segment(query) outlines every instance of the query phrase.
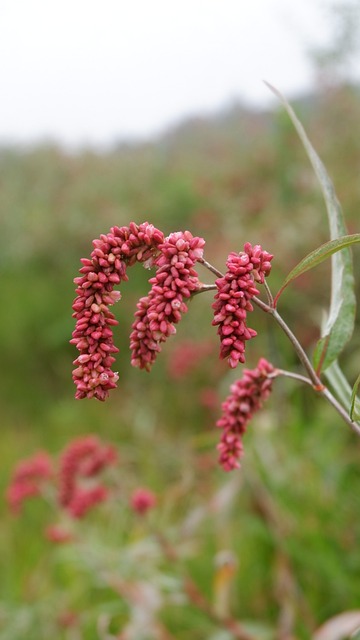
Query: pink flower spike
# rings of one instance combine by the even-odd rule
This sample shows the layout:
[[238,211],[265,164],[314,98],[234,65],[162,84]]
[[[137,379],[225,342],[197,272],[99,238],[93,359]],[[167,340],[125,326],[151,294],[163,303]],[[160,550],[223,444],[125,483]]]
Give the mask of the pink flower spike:
[[132,353],[131,365],[149,371],[161,349],[161,344],[176,332],[175,324],[179,322],[183,313],[187,312],[188,308],[185,302],[200,286],[198,275],[194,268],[195,262],[202,257],[205,241],[201,238],[192,236],[189,231],[171,233],[158,247],[160,253],[153,263],[157,270],[155,276],[149,280],[152,287],[148,295],[139,300],[130,338],[130,346]]
[[270,262],[274,256],[262,250],[260,245],[253,246],[249,243],[245,243],[243,252],[238,254],[233,252],[229,254],[227,261],[227,271],[224,276],[216,280],[217,292],[213,306],[214,312],[213,326],[218,326],[218,333],[221,342],[220,359],[227,359],[230,367],[234,368],[240,363],[245,363],[245,343],[256,335],[256,331],[246,325],[247,313],[253,310],[251,299],[259,293],[254,282],[264,283],[264,279],[270,272],[271,266]]
[[18,514],[21,509],[23,502],[30,497],[36,496],[40,494],[43,483],[49,480],[53,477],[53,467],[52,460],[46,451],[40,451],[28,459],[22,460],[16,465],[13,473],[11,482],[6,493],[7,501],[13,513]]
[[106,489],[101,484],[92,482],[90,487],[84,486],[84,479],[98,477],[100,473],[108,467],[116,464],[118,460],[116,450],[110,445],[102,443],[96,436],[91,435],[78,438],[68,445],[60,458],[59,479],[59,504],[64,508],[74,517],[82,517],[92,505],[106,498]]
[[121,298],[120,292],[112,290],[114,286],[128,279],[126,269],[137,261],[151,264],[158,252],[158,246],[165,240],[162,232],[147,222],[138,225],[132,222],[128,227],[113,227],[107,235],[103,234],[93,242],[94,247],[90,259],[86,258],[81,260],[80,276],[75,279],[77,297],[74,301],[73,308],[76,324],[71,341],[81,353],[74,363],[73,378],[77,388],[75,396],[78,399],[94,397],[102,401],[107,398],[111,389],[115,388],[118,380],[118,374],[112,371],[108,358],[110,354],[118,353],[118,349],[114,346],[112,328],[118,322],[108,308]]
[[108,489],[102,485],[97,485],[88,489],[80,488],[76,489],[68,506],[68,512],[74,519],[79,519],[85,516],[90,509],[99,504],[107,500],[108,496]]
[[231,393],[222,404],[222,415],[216,423],[217,427],[222,428],[222,434],[220,442],[217,447],[220,454],[219,461],[225,471],[229,471],[240,466],[239,460],[243,453],[242,438],[250,421],[255,413],[262,407],[263,403],[271,393],[273,377],[269,377],[275,372],[273,365],[262,357],[254,370],[245,369],[242,377],[232,384],[230,388]]

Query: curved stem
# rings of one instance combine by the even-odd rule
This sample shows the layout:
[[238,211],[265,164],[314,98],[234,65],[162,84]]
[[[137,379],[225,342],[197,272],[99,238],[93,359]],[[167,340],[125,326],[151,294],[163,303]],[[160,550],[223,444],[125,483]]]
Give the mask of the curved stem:
[[360,425],[350,419],[349,415],[342,405],[338,401],[333,395],[328,388],[324,387],[324,389],[320,393],[329,401],[342,417],[344,420],[351,428],[357,435],[360,435]]
[[312,366],[310,361],[303,348],[291,330],[275,308],[265,303],[256,297],[253,297],[253,302],[263,310],[272,315],[289,339],[293,346],[300,360],[308,374],[315,390],[319,390],[324,386]]
[[285,322],[276,309],[272,308],[271,312],[274,318],[279,325],[287,336],[292,344],[300,360],[308,374],[310,379],[313,386],[316,391],[321,391],[324,387],[323,383],[315,371],[309,359],[302,346],[296,337]]
[[264,311],[272,315],[278,324],[287,336],[294,348],[301,362],[308,374],[310,382],[314,390],[323,396],[335,409],[339,413],[343,419],[357,435],[360,435],[360,425],[351,420],[346,410],[337,400],[330,391],[322,382],[312,365],[302,346],[294,334],[275,308],[254,297],[253,302]]
[[267,295],[268,301],[268,303],[270,307],[274,307],[274,301],[272,293],[266,280],[265,278],[264,281],[264,287]]
[[276,368],[273,374],[269,374],[268,377],[270,378],[274,378],[281,375],[282,376],[294,379],[312,386],[312,383],[310,379],[300,374],[285,370]]

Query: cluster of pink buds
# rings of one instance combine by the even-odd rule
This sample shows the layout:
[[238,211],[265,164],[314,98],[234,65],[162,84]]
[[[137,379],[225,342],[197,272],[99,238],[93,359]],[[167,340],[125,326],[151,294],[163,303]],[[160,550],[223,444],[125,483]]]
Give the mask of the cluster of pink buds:
[[155,260],[156,274],[149,281],[152,286],[148,295],[139,300],[130,338],[130,346],[132,350],[132,365],[149,371],[158,353],[161,349],[161,345],[168,337],[176,332],[175,324],[180,321],[182,314],[186,312],[188,308],[184,301],[189,298],[199,287],[199,280],[198,275],[194,268],[196,261],[202,258],[205,241],[201,238],[192,236],[189,231],[172,233],[158,247],[160,254]]
[[223,430],[222,436],[217,448],[220,452],[219,461],[226,472],[240,467],[239,460],[243,452],[242,438],[248,424],[255,412],[259,410],[270,394],[275,370],[272,364],[262,357],[255,369],[245,369],[242,377],[233,383],[230,388],[231,393],[222,404],[222,415],[217,422],[217,426]]
[[14,470],[11,482],[7,490],[7,501],[11,509],[15,513],[19,513],[24,501],[31,497],[36,496],[41,494],[42,488],[45,482],[52,478],[53,474],[53,465],[50,457],[46,452],[40,451],[30,458],[19,462]]
[[[24,501],[34,496],[44,495],[48,498],[53,498],[60,517],[59,522],[53,523],[46,527],[44,532],[47,539],[56,544],[67,543],[75,539],[74,531],[69,526],[69,517],[74,520],[82,519],[93,507],[107,500],[110,496],[109,488],[101,474],[118,463],[117,450],[111,445],[103,442],[95,435],[86,435],[71,441],[60,456],[57,471],[49,454],[41,451],[29,458],[21,461],[16,465],[6,494],[8,505],[15,515],[19,514]],[[157,497],[150,488],[138,487],[129,495],[128,504],[133,512],[143,516],[157,505]]]
[[[117,455],[114,446],[102,443],[98,437],[89,435],[74,440],[67,446],[60,459],[59,470],[55,473],[52,459],[47,452],[39,452],[28,459],[20,461],[15,468],[10,484],[7,490],[7,501],[13,513],[18,514],[24,501],[33,496],[38,496],[46,491],[46,482],[50,489],[49,496],[55,493],[57,505],[73,518],[81,518],[94,506],[108,498],[108,487],[98,478],[103,470],[117,462]],[[47,537],[54,539],[69,536],[68,532],[62,530],[61,526],[56,525],[49,527]]]
[[71,341],[81,353],[73,363],[77,366],[73,372],[73,378],[77,387],[76,398],[95,397],[100,400],[105,400],[110,390],[116,386],[118,374],[112,371],[111,367],[115,360],[114,355],[118,350],[114,345],[112,328],[117,322],[109,307],[120,299],[120,293],[113,290],[114,286],[128,279],[126,273],[127,267],[139,261],[151,266],[159,246],[164,240],[163,233],[150,224],[146,222],[139,225],[132,223],[127,227],[113,227],[107,235],[103,234],[100,238],[93,241],[94,248],[89,259],[82,259],[81,276],[75,278],[77,296],[73,304],[73,315],[76,319],[76,325]]
[[[173,232],[165,238],[163,232],[146,222],[138,225],[133,222],[127,227],[113,227],[108,234],[93,241],[94,248],[89,259],[83,259],[79,277],[75,278],[77,296],[73,305],[76,326],[71,341],[81,353],[74,362],[73,378],[77,388],[76,398],[96,398],[104,401],[119,378],[111,368],[115,360],[114,355],[118,350],[114,345],[112,328],[118,322],[108,308],[120,299],[120,293],[113,288],[127,279],[127,267],[138,261],[149,267],[154,267],[156,273],[149,280],[151,288],[148,294],[139,299],[130,337],[131,364],[149,372],[166,339],[175,333],[177,324],[188,309],[187,302],[195,293],[216,289],[213,324],[217,329],[221,344],[220,355],[233,368],[245,361],[246,342],[256,335],[256,331],[247,325],[247,314],[253,310],[252,302],[259,304],[257,283],[263,284],[271,269],[272,255],[257,245],[245,243],[243,251],[229,253],[224,276],[203,259],[205,240],[186,231]],[[242,449],[242,436],[248,422],[270,391],[274,369],[265,359],[261,359],[255,370],[245,370],[243,377],[232,385],[231,394],[223,404],[223,415],[216,425],[224,430],[219,447],[221,465],[227,470],[238,467]],[[89,509],[92,504],[106,499],[106,490],[100,485],[89,487],[78,486],[78,479],[95,475],[102,465],[95,470],[94,453],[98,444],[92,438],[79,442],[63,456],[60,477],[60,504],[78,518]],[[208,354],[208,344],[203,347],[191,345],[173,365],[172,375],[179,377],[197,364],[199,358]],[[215,285],[202,285],[194,266],[198,261],[218,275]]]
[[111,368],[115,360],[114,355],[118,350],[114,345],[112,327],[118,323],[109,308],[120,298],[120,292],[113,290],[114,286],[128,279],[126,269],[137,261],[143,262],[147,267],[156,267],[156,275],[149,281],[152,286],[149,294],[138,302],[137,309],[130,339],[133,366],[149,370],[167,337],[176,332],[175,326],[187,310],[185,302],[199,287],[199,279],[194,267],[195,262],[202,258],[205,241],[201,238],[193,237],[189,231],[172,233],[165,239],[162,232],[147,222],[139,225],[132,222],[129,227],[113,227],[109,233],[93,241],[94,248],[89,259],[82,259],[81,276],[75,278],[77,296],[73,304],[76,325],[71,341],[81,353],[74,362],[73,378],[77,387],[76,398],[94,397],[104,401],[112,388],[116,387],[118,376]]
[[95,504],[105,501],[108,496],[108,490],[98,479],[99,474],[107,467],[117,462],[117,455],[113,446],[102,444],[96,436],[85,436],[74,441],[66,448],[60,460],[59,479],[59,503],[73,518],[82,518]]
[[253,246],[249,243],[245,243],[243,252],[237,253],[233,252],[229,254],[227,261],[227,271],[224,276],[216,280],[217,292],[213,306],[214,312],[213,325],[218,325],[218,332],[221,342],[220,358],[228,358],[229,367],[235,368],[239,362],[245,363],[245,342],[256,335],[256,331],[246,325],[247,312],[254,310],[250,300],[259,293],[254,282],[264,283],[264,279],[270,272],[272,255],[262,249],[260,245]]

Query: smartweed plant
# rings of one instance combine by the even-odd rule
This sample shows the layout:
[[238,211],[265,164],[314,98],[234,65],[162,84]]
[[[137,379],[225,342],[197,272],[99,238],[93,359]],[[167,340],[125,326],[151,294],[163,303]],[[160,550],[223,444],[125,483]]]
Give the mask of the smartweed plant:
[[[114,370],[116,347],[113,340],[113,328],[118,322],[110,308],[122,298],[118,286],[129,278],[129,267],[139,262],[151,272],[149,293],[138,301],[130,337],[131,365],[150,372],[165,342],[176,333],[176,326],[188,309],[189,301],[200,294],[212,296],[213,321],[220,341],[219,357],[239,373],[222,405],[216,426],[220,431],[220,441],[217,446],[219,465],[235,479],[230,490],[237,492],[240,462],[244,451],[244,435],[251,420],[267,399],[277,378],[288,377],[311,388],[321,401],[329,403],[339,416],[339,429],[343,423],[353,431],[355,437],[360,435],[360,406],[356,396],[360,378],[351,387],[340,367],[338,359],[352,336],[355,319],[355,298],[351,246],[360,242],[360,233],[349,235],[331,180],[292,108],[279,92],[271,87],[282,102],[304,146],[321,188],[326,206],[330,233],[329,241],[313,250],[294,266],[276,293],[271,289],[271,268],[277,261],[270,248],[245,241],[240,251],[236,248],[227,256],[223,270],[213,265],[207,256],[204,238],[195,236],[188,230],[171,232],[168,236],[149,222],[130,222],[128,226],[115,226],[94,241],[90,256],[81,260],[80,275],[75,278],[76,292],[73,309],[76,324],[71,341],[79,352],[73,373],[77,400],[94,398],[104,402],[121,382],[121,375]],[[97,637],[108,640],[167,640],[175,637],[161,614],[166,606],[191,606],[195,630],[200,620],[208,620],[205,633],[214,639],[292,638],[292,621],[283,616],[281,632],[240,621],[232,616],[229,604],[229,587],[237,567],[237,559],[231,551],[219,554],[216,570],[213,601],[208,600],[184,565],[185,552],[180,544],[174,544],[172,533],[157,523],[161,507],[155,491],[127,480],[128,471],[113,447],[92,434],[70,442],[56,463],[46,451],[39,452],[16,466],[7,494],[9,505],[15,514],[20,514],[24,501],[38,495],[52,503],[57,518],[48,524],[45,533],[48,541],[74,551],[72,559],[75,563],[82,559],[85,565],[126,603],[127,610],[116,614],[109,608],[96,614]],[[281,313],[281,298],[295,279],[329,258],[331,262],[330,304],[313,355],[308,354]],[[286,336],[298,358],[297,370],[285,370],[262,354],[255,368],[242,368],[257,332],[250,327],[252,313],[266,313]],[[90,511],[106,509],[110,504],[112,513],[122,510],[123,532],[119,549],[109,550],[105,544],[92,545],[92,529],[80,526]],[[69,608],[57,620],[69,633],[66,638],[82,638],[83,623]],[[336,623],[344,633],[353,632],[360,624],[360,615],[342,617]],[[200,510],[190,514],[182,530],[182,543],[205,514]],[[124,502],[137,520],[131,523],[124,510]],[[320,630],[311,637],[317,640],[332,635],[327,636]],[[171,578],[163,570],[164,561],[171,569]],[[136,544],[128,536],[132,526],[135,532]]]
[[[356,434],[360,436],[360,410],[355,397],[360,375],[352,390],[340,368],[338,358],[352,335],[355,317],[354,281],[350,246],[360,242],[360,234],[348,235],[342,211],[329,176],[290,105],[279,94],[303,143],[322,189],[329,221],[330,240],[314,250],[292,269],[278,292],[274,296],[268,283],[274,256],[259,245],[245,243],[242,251],[230,253],[226,261],[226,269],[223,273],[205,258],[205,239],[191,235],[190,231],[175,231],[165,238],[163,232],[147,222],[111,228],[110,232],[93,241],[94,248],[89,258],[83,258],[79,276],[75,279],[77,296],[73,305],[76,327],[71,341],[81,353],[76,360],[73,378],[77,388],[76,399],[95,398],[104,401],[119,379],[119,374],[112,370],[118,348],[114,345],[112,327],[118,323],[109,307],[122,297],[113,287],[128,279],[128,268],[137,262],[156,272],[149,280],[151,287],[148,295],[139,300],[130,338],[131,365],[150,371],[165,341],[176,332],[176,325],[188,308],[187,302],[195,295],[215,291],[213,323],[220,338],[220,358],[226,359],[232,369],[244,364],[246,343],[256,336],[256,331],[248,326],[249,316],[254,310],[254,305],[271,316],[290,341],[303,368],[303,372],[282,370],[262,356],[255,370],[244,370],[242,377],[232,385],[230,394],[222,406],[223,414],[216,424],[223,430],[219,447],[221,465],[227,472],[238,467],[243,448],[242,437],[251,418],[270,393],[274,379],[280,376],[288,376],[308,385],[334,407],[343,420]],[[278,309],[281,296],[294,279],[330,257],[332,263],[331,302],[312,361]],[[198,264],[217,277],[214,283],[203,283],[196,268]]]

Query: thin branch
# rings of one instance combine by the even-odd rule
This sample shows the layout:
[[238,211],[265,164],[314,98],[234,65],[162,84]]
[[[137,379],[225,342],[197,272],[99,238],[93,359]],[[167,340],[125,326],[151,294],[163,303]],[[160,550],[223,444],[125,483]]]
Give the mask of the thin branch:
[[308,374],[313,386],[314,390],[321,391],[324,387],[323,383],[319,377],[316,373],[309,359],[302,346],[298,340],[289,327],[280,315],[276,309],[272,308],[270,311],[276,321],[282,329],[289,339],[293,346],[300,360]]
[[254,296],[253,302],[264,311],[271,314],[287,336],[294,348],[301,362],[308,374],[311,383],[314,390],[323,396],[335,409],[339,413],[343,419],[357,435],[360,435],[360,425],[350,419],[348,413],[342,405],[337,400],[330,391],[322,382],[312,365],[301,344],[278,312],[277,309],[270,306]]
[[268,313],[272,313],[273,310],[271,306],[267,304],[260,299],[255,296],[255,297],[252,298],[252,302],[253,302],[261,309],[265,312]]
[[210,263],[203,258],[201,258],[197,261],[200,263],[213,273],[218,277],[224,277],[224,274],[221,272],[215,267]]
[[351,428],[357,435],[360,435],[360,425],[357,423],[351,420],[348,413],[344,408],[332,394],[328,388],[324,387],[324,389],[320,393],[329,401],[342,417],[344,420]]
[[311,380],[308,378],[300,374],[285,370],[276,368],[274,372],[274,373],[268,375],[269,378],[274,378],[281,375],[282,376],[294,379],[301,382],[305,383],[311,386],[313,386]]
[[217,286],[214,284],[202,284],[191,294],[194,295],[213,290],[217,290]]
[[264,281],[264,287],[267,295],[268,301],[268,303],[270,307],[274,307],[274,301],[272,293],[266,280],[265,278]]

